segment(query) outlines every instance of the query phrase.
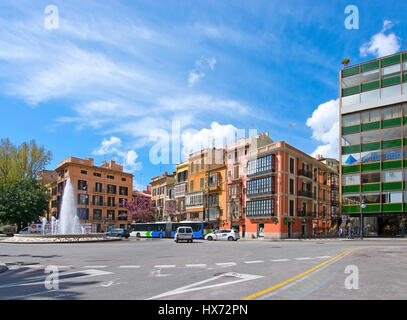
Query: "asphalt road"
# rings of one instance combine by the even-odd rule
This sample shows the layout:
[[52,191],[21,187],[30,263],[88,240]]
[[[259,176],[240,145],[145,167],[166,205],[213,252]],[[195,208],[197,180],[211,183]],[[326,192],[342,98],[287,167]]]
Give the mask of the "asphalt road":
[[194,243],[176,243],[170,239],[131,239],[117,242],[70,244],[12,244],[0,243],[0,261],[6,264],[10,270],[0,274],[0,300],[31,299],[99,299],[114,300],[118,299],[207,300],[274,299],[335,299],[407,299],[407,241],[400,240],[388,241],[337,241],[333,240],[275,241],[240,240],[236,242],[211,242],[196,239]]

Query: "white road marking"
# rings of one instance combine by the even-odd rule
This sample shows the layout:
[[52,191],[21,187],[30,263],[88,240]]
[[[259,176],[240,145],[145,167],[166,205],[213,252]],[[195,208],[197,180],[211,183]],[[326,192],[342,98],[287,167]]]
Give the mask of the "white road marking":
[[[246,281],[258,279],[264,277],[262,276],[246,274],[241,274],[233,272],[229,272],[218,276],[212,277],[206,280],[201,281],[173,290],[167,292],[150,298],[146,299],[147,300],[157,299],[173,295],[180,294],[188,292],[201,290],[235,284]],[[233,277],[239,279],[237,280],[221,283],[216,283],[216,284],[197,287],[198,286],[209,282],[218,280],[223,277]]]
[[244,263],[249,264],[263,263],[265,261],[259,260],[255,260],[253,261],[244,261]]
[[208,265],[204,264],[186,264],[185,267],[205,267]]
[[317,256],[319,257],[315,257],[318,258],[324,259],[331,258],[331,256]]
[[170,275],[171,274],[163,274],[161,273],[161,269],[159,269],[155,271],[151,271],[149,275],[151,277],[166,277]]
[[290,259],[274,259],[276,260],[272,260],[270,261],[277,262],[281,262],[290,261]]
[[308,257],[305,257],[301,258],[295,258],[295,260],[310,260],[313,258]]
[[216,263],[217,266],[234,266],[237,264],[234,262],[228,262],[224,263]]
[[117,268],[140,268],[140,265],[128,265],[126,266],[120,266]]
[[154,268],[174,268],[177,266],[173,265],[158,265],[154,266]]
[[22,265],[19,267],[24,268],[45,268],[45,265]]

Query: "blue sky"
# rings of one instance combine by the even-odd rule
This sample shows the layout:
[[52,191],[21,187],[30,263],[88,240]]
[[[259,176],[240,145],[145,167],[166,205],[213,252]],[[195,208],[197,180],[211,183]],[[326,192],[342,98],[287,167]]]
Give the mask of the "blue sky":
[[[33,139],[53,152],[53,159],[48,169],[55,169],[58,163],[69,156],[93,157],[98,165],[113,158],[134,174],[134,187],[139,188],[148,184],[150,178],[174,167],[170,164],[155,164],[150,155],[165,134],[171,135],[174,121],[180,125],[181,142],[187,154],[212,137],[232,136],[236,129],[267,131],[275,141],[283,140],[308,153],[337,157],[338,121],[338,75],[343,57],[349,57],[352,64],[406,49],[407,29],[404,22],[407,4],[401,1],[322,1],[318,4],[314,1],[87,1],[16,1],[0,0],[0,137],[18,143]],[[344,25],[346,6],[352,4],[359,8],[359,29],[347,30]],[[48,15],[43,12],[48,5],[56,5],[59,15],[59,28],[50,30],[43,25]]]

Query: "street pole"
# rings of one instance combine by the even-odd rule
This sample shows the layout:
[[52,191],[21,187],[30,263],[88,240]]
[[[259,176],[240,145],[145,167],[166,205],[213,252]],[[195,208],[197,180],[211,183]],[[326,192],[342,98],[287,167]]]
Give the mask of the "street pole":
[[363,240],[363,215],[362,211],[366,206],[365,201],[363,198],[361,201],[360,218],[359,228],[360,230],[359,229],[360,235],[360,240]]

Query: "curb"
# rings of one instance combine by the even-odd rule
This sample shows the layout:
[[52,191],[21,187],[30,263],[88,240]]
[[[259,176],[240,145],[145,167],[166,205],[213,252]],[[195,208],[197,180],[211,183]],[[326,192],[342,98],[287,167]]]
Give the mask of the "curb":
[[0,273],[2,273],[8,270],[8,268],[5,264],[0,262]]

